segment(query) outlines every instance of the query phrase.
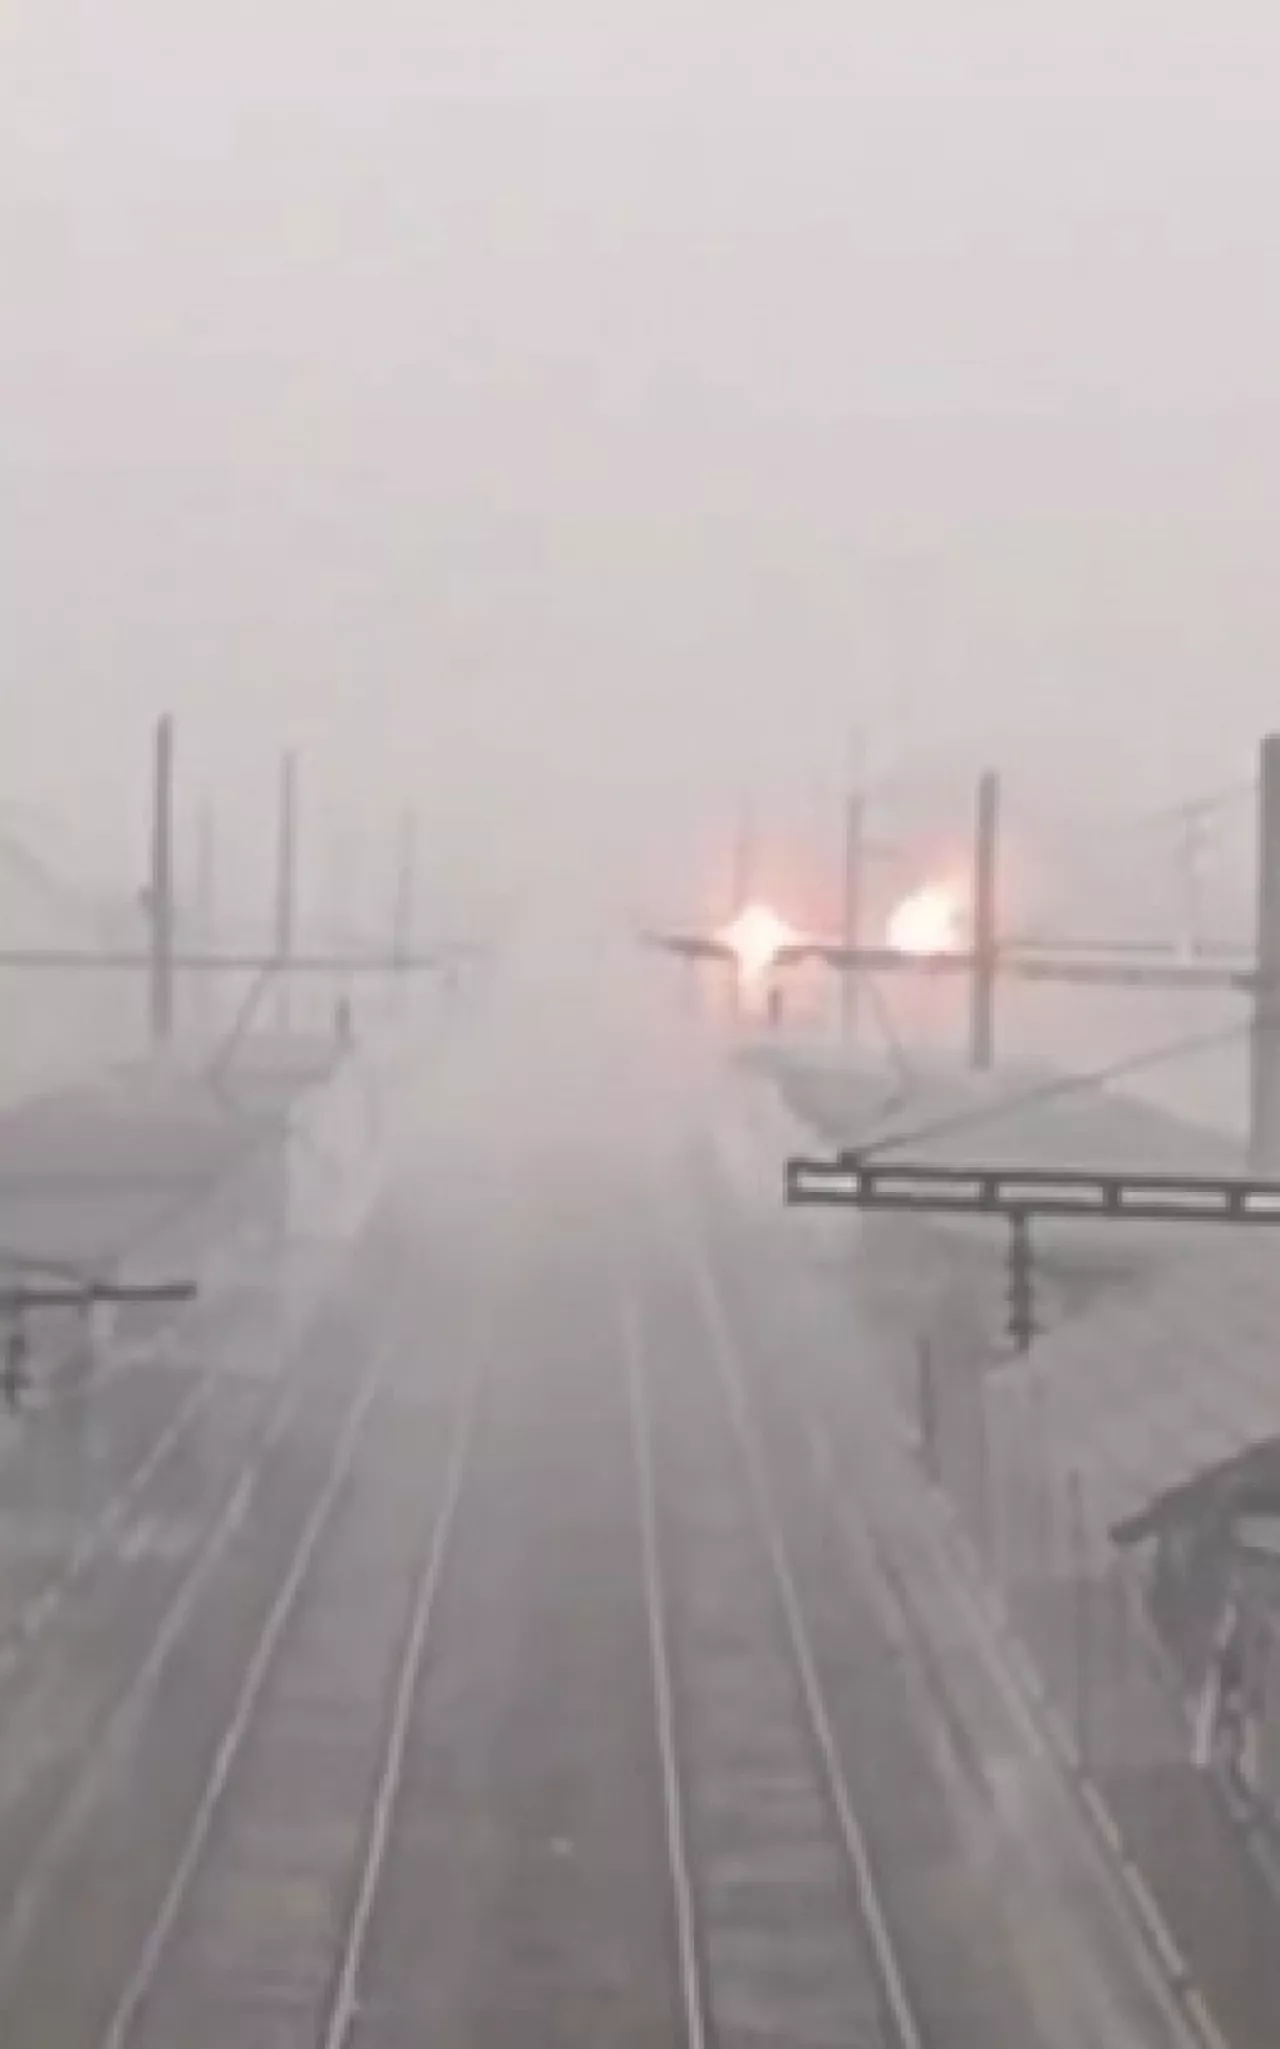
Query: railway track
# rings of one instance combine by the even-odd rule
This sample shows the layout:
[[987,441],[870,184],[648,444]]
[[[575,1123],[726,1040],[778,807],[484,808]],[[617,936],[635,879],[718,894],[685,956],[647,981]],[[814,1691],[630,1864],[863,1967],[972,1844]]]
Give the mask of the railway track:
[[628,1510],[628,1425],[608,1343],[614,1333],[612,1288],[596,1273],[568,1299],[558,1285],[576,1235],[540,1223],[531,1253],[519,1256],[502,1316],[502,1358],[485,1405],[484,1432],[441,1602],[429,1682],[420,1684],[412,1643],[401,1672],[354,1904],[342,1931],[332,1999],[307,2049],[402,2049],[423,2042],[463,2045],[537,2039],[572,2049],[607,2041],[629,2049],[677,2040],[667,1944],[664,1846],[648,1697],[645,1613]]
[[[378,1391],[385,1361],[377,1355],[353,1375],[348,1350],[330,1342],[293,1350],[252,1397],[239,1384],[240,1414],[225,1390],[217,1400],[224,1442],[200,1450],[201,1483],[179,1461],[172,1417],[144,1462],[148,1482],[126,1477],[106,1533],[122,1536],[129,1513],[180,1509],[186,1482],[189,1529],[172,1553],[105,1556],[102,1524],[65,1561],[59,1587],[78,1596],[35,1658],[21,1658],[6,1696],[0,1789],[7,1797],[0,1881],[0,2035],[8,2045],[92,2042],[117,1956],[171,1868],[194,1772],[219,1741],[218,1713],[250,1656],[253,1633],[268,1614],[318,1500],[335,1501]],[[66,1931],[75,1936],[75,1969],[67,1970]],[[42,1725],[48,1722],[48,1755],[41,1753]],[[188,1410],[181,1430],[194,1429],[197,1416]],[[339,1314],[333,1336],[348,1328]]]
[[[428,1323],[419,1278],[383,1328],[391,1343],[352,1364],[351,1343],[369,1305],[356,1303],[308,1347],[305,1372],[275,1391],[238,1477],[226,1453],[190,1555],[171,1566],[165,1603],[139,1595],[136,1669],[33,1822],[19,1883],[0,1882],[0,2037],[8,2049],[205,2049],[261,2038],[283,2049],[385,2049],[542,2039],[565,2049],[801,2041],[864,2049],[1055,2042],[1005,1996],[980,2010],[953,1964],[966,1943],[989,1978],[994,1921],[950,1860],[940,1803],[906,1723],[903,1660],[857,1587],[829,1569],[808,1459],[785,1452],[798,1420],[771,1364],[716,1316],[713,1279],[650,1211],[610,1183],[532,1192],[486,1232],[488,1183],[434,1264]],[[129,1528],[166,1468],[157,1465],[112,1527]],[[76,1614],[98,1578],[92,1563],[71,1593]]]
[[[387,1351],[347,1381],[333,1347],[277,1405],[253,1460],[183,1574],[131,1682],[44,1817],[13,1899],[0,1898],[0,2036],[10,2049],[216,2049],[261,2034],[293,2049],[481,2038],[493,2015],[567,2016],[556,2042],[596,2042],[601,2011],[608,2039],[632,2045],[668,2039],[661,1832],[649,1769],[644,1617],[629,1523],[615,1513],[628,1447],[619,1383],[554,1286],[544,1287],[540,1253],[512,1288],[504,1278],[503,1344],[476,1342],[474,1303],[487,1301],[491,1270],[432,1306],[432,1362]],[[502,1398],[482,1402],[480,1388],[495,1349],[504,1357]],[[612,1296],[593,1288],[589,1318],[604,1327]],[[565,1424],[586,1407],[586,1440],[571,1447]],[[474,1475],[478,1413],[485,1414],[483,1482]],[[586,1529],[597,1570],[576,1586]]]
[[[659,1934],[642,1938],[646,1964],[606,1954],[637,1921],[663,1929],[661,1829],[637,1849],[635,1823],[651,1819],[647,1745],[644,1615],[628,1519],[615,1511],[629,1447],[617,1380],[591,1340],[572,1346],[555,1296],[533,1316],[518,1290],[503,1352],[502,1389],[489,1391],[490,1342],[469,1345],[450,1393],[410,1411],[393,1392],[377,1403],[342,1493],[319,1502],[259,1636],[194,1812],[113,2013],[85,2042],[97,2049],[213,2049],[263,2030],[286,2049],[509,2039],[512,2016],[556,2041],[668,2041],[667,2010]],[[575,1585],[585,1526],[606,1569]],[[565,1444],[579,1392],[588,1410],[585,1444]],[[416,1562],[406,1575],[407,1531],[417,1526]],[[590,2022],[615,2003],[621,2026]]]
[[[145,1405],[119,1387],[86,1409],[79,1434],[63,1429],[31,1447],[31,1463],[5,1487],[11,1546],[0,1618],[0,1927],[6,1900],[20,1898],[53,1816],[72,1791],[113,1717],[128,1699],[189,1573],[198,1570],[206,1539],[235,1502],[246,1463],[252,1465],[282,1415],[286,1429],[294,1412],[286,1397],[295,1383],[316,1377],[314,1356],[298,1345],[232,1371],[218,1358],[195,1370],[164,1376]],[[51,1518],[39,1512],[48,1498],[55,1504]]]
[[743,1386],[728,1355],[689,1336],[689,1309],[669,1300],[645,1323],[629,1312],[623,1333],[652,1659],[654,1707],[661,1758],[684,2030],[689,2049],[756,2039],[835,2041],[862,2049],[920,2049],[923,2039],[881,1902],[877,1879],[845,1770]]
[[708,1330],[750,1391],[833,1708],[925,2039],[984,2049],[991,2041],[1090,2043],[1115,2039],[1188,2048],[1223,2039],[1184,1968],[1074,1786],[954,1553],[954,1539],[937,1523],[860,1346],[871,1343],[847,1297],[800,1269],[767,1217],[753,1233],[713,1193],[699,1221],[691,1212],[681,1233]]
[[[0,1449],[4,1474],[0,1587],[0,1702],[81,1583],[115,1553],[128,1556],[142,1546],[157,1515],[166,1513],[161,1490],[166,1476],[201,1438],[213,1437],[242,1410],[247,1445],[255,1414],[266,1409],[278,1380],[301,1358],[308,1322],[283,1347],[270,1330],[241,1337],[259,1355],[246,1366],[231,1364],[214,1328],[205,1338],[204,1356],[197,1362],[202,1324],[210,1321],[208,1310],[201,1321],[190,1315],[172,1336],[157,1335],[144,1355],[128,1353],[52,1406],[63,1412],[74,1398],[81,1406],[79,1431],[64,1413],[38,1415]],[[66,1504],[48,1525],[41,1506],[49,1498]],[[84,1457],[84,1435],[93,1438],[93,1455]],[[347,1281],[361,1279],[360,1265]]]
[[[473,1368],[449,1400],[429,1408],[445,1450],[424,1477],[424,1437],[406,1428],[403,1406],[385,1396],[379,1416],[380,1370],[363,1391],[254,1647],[167,1887],[140,1946],[137,1961],[100,2040],[102,2049],[134,2049],[135,2044],[217,2043],[268,2015],[301,2044],[345,2044],[359,2000],[365,1943],[401,1774],[411,1706],[425,1661],[438,1592],[467,1473],[480,1383]],[[394,1569],[415,1500],[419,1539],[406,1612],[402,1574]]]

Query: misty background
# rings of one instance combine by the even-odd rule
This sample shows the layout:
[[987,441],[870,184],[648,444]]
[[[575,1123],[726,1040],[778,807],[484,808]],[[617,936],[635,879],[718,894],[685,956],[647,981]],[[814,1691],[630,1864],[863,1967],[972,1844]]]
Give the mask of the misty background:
[[719,885],[738,797],[749,788],[769,829],[829,845],[855,721],[881,764],[964,807],[971,771],[993,759],[1031,815],[1110,815],[1247,775],[1256,733],[1279,715],[1280,316],[1273,209],[1280,172],[1280,21],[1259,6],[1051,0],[1019,4],[526,0],[219,1],[10,0],[0,32],[0,637],[0,802],[21,802],[74,870],[131,884],[143,867],[147,725],[162,706],[178,714],[183,789],[218,810],[221,903],[256,910],[267,896],[277,750],[303,750],[305,888],[381,907],[391,894],[393,812],[410,800],[422,815],[422,924],[457,927],[496,903],[574,888],[616,905],[690,906]]

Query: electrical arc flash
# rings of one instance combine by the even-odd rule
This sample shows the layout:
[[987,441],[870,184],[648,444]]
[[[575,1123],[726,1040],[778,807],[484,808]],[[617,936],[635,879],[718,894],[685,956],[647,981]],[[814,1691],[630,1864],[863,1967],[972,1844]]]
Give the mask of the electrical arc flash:
[[944,885],[927,885],[904,899],[890,915],[887,930],[888,943],[898,953],[927,957],[957,951],[963,942],[961,905],[955,893]]
[[794,937],[790,927],[765,905],[750,905],[744,909],[732,923],[723,930],[720,936],[733,953],[743,980],[749,983],[759,982],[774,965],[780,952]]

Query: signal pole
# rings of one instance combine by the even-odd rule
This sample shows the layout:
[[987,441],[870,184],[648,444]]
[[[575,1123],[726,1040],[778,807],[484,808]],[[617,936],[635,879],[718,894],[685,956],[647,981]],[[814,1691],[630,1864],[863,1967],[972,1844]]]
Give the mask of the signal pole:
[[970,1065],[975,1070],[985,1072],[993,1066],[995,1051],[995,1001],[998,935],[998,854],[1000,787],[998,775],[988,769],[978,780],[973,882],[973,943],[974,961],[971,986]]
[[173,1035],[174,1014],[173,971],[174,906],[173,897],[173,720],[167,712],[158,720],[155,735],[151,866],[150,882],[146,899],[149,923],[150,988],[150,1030],[153,1049],[158,1050],[169,1045]]

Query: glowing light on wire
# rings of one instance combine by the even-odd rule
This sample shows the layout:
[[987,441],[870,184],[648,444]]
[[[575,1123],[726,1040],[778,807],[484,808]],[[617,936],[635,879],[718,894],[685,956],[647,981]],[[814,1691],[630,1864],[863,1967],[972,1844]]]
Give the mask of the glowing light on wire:
[[897,951],[922,957],[957,951],[963,943],[963,924],[962,907],[955,893],[944,885],[928,885],[904,899],[889,916],[887,931],[888,944]]
[[779,953],[795,936],[785,922],[765,905],[750,905],[719,935],[736,956],[743,981],[756,982],[763,978],[775,964]]

